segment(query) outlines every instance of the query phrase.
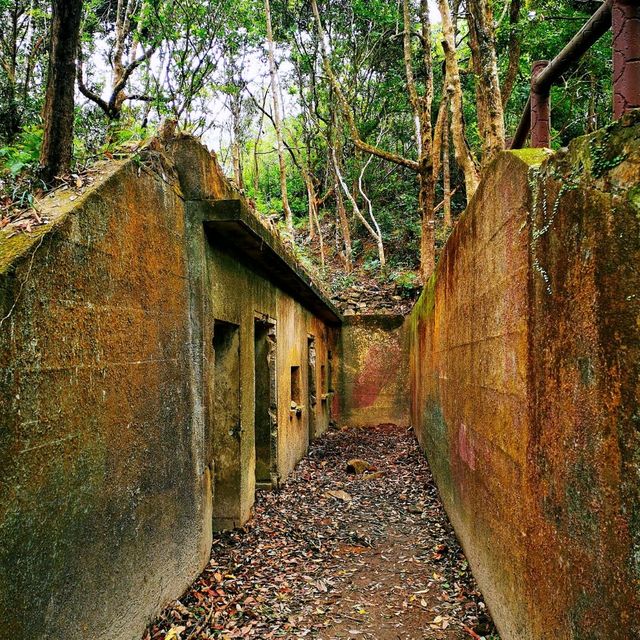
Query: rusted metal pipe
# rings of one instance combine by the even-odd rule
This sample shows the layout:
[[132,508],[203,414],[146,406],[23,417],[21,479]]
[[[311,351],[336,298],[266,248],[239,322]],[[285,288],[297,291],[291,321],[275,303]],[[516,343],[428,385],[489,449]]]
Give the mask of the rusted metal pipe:
[[529,96],[520,121],[510,147],[512,149],[519,149],[523,147],[529,135],[531,123],[531,94]]
[[[586,53],[593,44],[608,31],[612,23],[612,8],[613,0],[606,0],[564,48],[532,82],[532,91],[542,94],[549,92],[552,85],[559,80],[566,71]],[[517,149],[523,146],[529,134],[531,123],[531,95],[524,111],[519,125],[511,145],[511,149]],[[628,0],[632,3],[637,3],[638,0]],[[615,0],[619,2],[625,0]]]
[[613,72],[614,118],[618,119],[627,111],[634,108],[640,108],[640,2],[636,0],[614,0],[612,10],[613,50]]
[[549,88],[538,89],[536,81],[539,77],[550,64],[548,60],[541,60],[533,63],[532,68],[531,95],[530,93],[531,107],[531,146],[534,148],[549,148],[551,143],[550,108],[550,95]]

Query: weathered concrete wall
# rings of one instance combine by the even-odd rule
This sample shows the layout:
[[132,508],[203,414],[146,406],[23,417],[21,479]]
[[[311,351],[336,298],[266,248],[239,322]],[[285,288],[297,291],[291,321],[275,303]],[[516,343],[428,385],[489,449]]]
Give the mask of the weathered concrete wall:
[[359,315],[345,317],[340,336],[340,366],[334,405],[334,417],[344,426],[366,426],[384,423],[409,424],[408,366],[409,354],[407,333],[404,329],[404,316],[382,315]]
[[639,503],[640,443],[638,439],[640,320],[640,127],[638,114],[597,134],[574,142],[568,150],[531,169],[542,157],[533,151],[503,153],[493,164],[445,248],[437,270],[410,316],[412,419],[435,474],[444,502],[503,638],[507,640],[626,639],[640,636]]
[[[200,454],[197,434],[191,431],[192,398],[189,383],[188,285],[184,233],[184,208],[175,178],[168,174],[169,186],[151,169],[130,162],[106,170],[98,186],[76,203],[61,195],[48,204],[45,214],[56,217],[52,229],[0,242],[2,255],[0,317],[5,318],[0,331],[0,456],[3,466],[0,482],[0,609],[3,613],[0,637],[9,639],[68,638],[133,638],[141,631],[148,617],[162,602],[179,595],[207,559],[209,542],[203,496],[208,480],[198,464]],[[12,251],[26,251],[16,259]]]
[[[59,195],[48,200],[43,212],[52,222],[29,235],[9,237],[10,229],[0,230],[0,454],[3,464],[0,488],[0,638],[10,640],[79,639],[129,640],[140,636],[146,623],[168,601],[179,596],[208,561],[216,501],[214,494],[222,444],[214,439],[216,398],[222,380],[215,380],[214,320],[238,322],[241,379],[237,453],[242,464],[236,503],[241,506],[228,525],[246,520],[253,502],[253,335],[255,314],[270,314],[278,325],[278,474],[284,478],[307,448],[309,410],[291,417],[288,365],[299,362],[305,384],[308,337],[314,334],[317,363],[326,363],[334,330],[278,287],[221,251],[212,248],[192,202],[238,199],[208,151],[187,136],[174,141],[167,152],[154,143],[133,160],[103,167],[98,183],[82,196]],[[316,407],[318,433],[327,426],[329,416]],[[306,293],[305,275],[297,289]]]
[[[334,332],[297,302],[274,286],[268,279],[259,276],[241,259],[231,253],[224,252],[213,246],[208,247],[209,281],[212,287],[210,317],[232,323],[240,328],[240,345],[241,432],[238,442],[240,458],[237,462],[241,472],[241,492],[235,524],[239,525],[249,517],[255,494],[255,398],[254,323],[256,318],[270,320],[274,322],[275,344],[277,440],[274,447],[276,467],[273,471],[277,482],[283,481],[306,452],[309,444],[311,413],[315,421],[315,436],[323,433],[329,425],[329,405],[318,397],[314,407],[309,396],[309,367],[308,340],[311,335],[315,338],[316,366],[319,375],[320,367],[328,367],[328,352],[335,341]],[[299,367],[300,398],[296,409],[292,409],[291,367]]]

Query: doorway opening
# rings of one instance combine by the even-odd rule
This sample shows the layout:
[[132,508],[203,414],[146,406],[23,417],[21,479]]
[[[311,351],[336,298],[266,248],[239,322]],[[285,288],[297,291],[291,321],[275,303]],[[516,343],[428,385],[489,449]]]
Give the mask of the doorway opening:
[[277,406],[276,367],[276,334],[274,321],[261,316],[255,319],[254,328],[255,395],[254,413],[255,445],[255,480],[257,489],[269,489],[277,487],[278,483],[277,460]]
[[307,347],[308,394],[308,401],[307,405],[309,409],[308,414],[308,419],[309,443],[316,437],[316,416],[317,394],[316,369],[316,359],[315,336],[308,336]]
[[213,454],[214,458],[213,507],[213,530],[223,530],[239,526],[241,517],[241,463],[240,454],[241,424],[240,359],[240,337],[239,326],[222,320],[215,320],[213,335],[214,376],[213,411]]

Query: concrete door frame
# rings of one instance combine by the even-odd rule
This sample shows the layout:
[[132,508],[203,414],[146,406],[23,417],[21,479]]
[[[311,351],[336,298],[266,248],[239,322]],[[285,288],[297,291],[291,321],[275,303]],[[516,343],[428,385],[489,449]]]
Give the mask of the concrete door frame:
[[316,337],[313,334],[307,334],[307,383],[308,417],[308,436],[309,444],[316,437],[317,417],[317,402],[318,394]]
[[[212,422],[213,458],[214,462],[213,493],[213,530],[231,529],[241,524],[242,469],[241,461],[242,407],[241,371],[241,325],[215,317],[212,324],[213,390],[212,399],[212,410],[208,412]],[[235,404],[234,396],[237,396],[237,406]]]
[[[278,465],[278,389],[277,362],[277,320],[267,314],[255,311],[253,327],[254,331],[254,348],[255,346],[255,328],[257,324],[261,324],[267,327],[267,337],[269,348],[268,358],[269,378],[269,409],[270,431],[270,464],[271,488],[275,489],[279,488],[280,482],[280,475]],[[254,380],[254,395],[255,393],[255,378]]]

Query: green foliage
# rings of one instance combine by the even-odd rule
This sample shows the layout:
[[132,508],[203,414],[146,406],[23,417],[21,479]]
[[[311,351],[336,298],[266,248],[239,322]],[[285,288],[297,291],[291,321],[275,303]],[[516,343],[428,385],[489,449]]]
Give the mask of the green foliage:
[[[118,62],[127,65],[145,52],[151,54],[128,74],[116,115],[110,124],[103,107],[82,97],[75,111],[75,166],[85,166],[100,157],[130,153],[167,117],[175,118],[183,130],[211,136],[214,145],[231,139],[240,150],[245,192],[263,215],[282,219],[282,199],[275,136],[268,114],[272,110],[265,53],[265,18],[263,0],[122,0],[131,13],[118,61],[117,3],[86,0],[83,28],[84,75],[87,86],[102,98],[110,89]],[[271,9],[284,110],[283,131],[289,150],[286,155],[288,195],[297,230],[308,228],[308,193],[302,170],[312,177],[318,198],[336,183],[329,159],[333,147],[346,183],[368,217],[366,204],[356,185],[367,155],[355,149],[343,113],[321,67],[320,50],[309,3],[302,0],[271,0]],[[413,113],[408,97],[403,56],[401,3],[378,0],[318,0],[324,25],[330,41],[330,62],[353,112],[356,126],[363,140],[408,158],[417,158]],[[27,172],[37,166],[41,133],[37,123],[44,96],[50,4],[41,0],[0,0],[0,19],[6,27],[0,52],[0,165],[5,177]],[[531,64],[537,59],[552,59],[589,17],[593,4],[576,0],[525,0],[517,22],[509,22],[510,0],[493,0],[499,73],[504,81],[514,35],[521,43],[517,79],[505,112],[507,136],[514,132],[528,95]],[[362,182],[382,234],[390,273],[410,272],[418,266],[421,229],[415,173],[376,158],[368,166]],[[605,125],[611,119],[611,36],[603,37],[552,91],[553,147],[565,146],[573,137]],[[476,106],[477,79],[474,74],[463,2],[456,22],[467,142],[478,157],[482,148]],[[355,257],[365,274],[382,276],[374,242],[345,199]],[[433,122],[443,93],[443,54],[440,24],[432,24]],[[343,249],[332,196],[320,210],[330,259]],[[455,215],[465,207],[463,177],[451,151],[451,180],[459,189],[452,202]],[[412,38],[413,67],[420,94],[426,85],[420,53],[420,38]],[[436,247],[442,246],[448,237],[439,211],[436,227]],[[230,147],[220,152],[226,172],[232,173]],[[436,185],[436,204],[444,197],[441,176]],[[413,19],[418,32],[418,1],[412,1]],[[606,166],[617,159],[604,158],[600,164]]]
[[0,145],[13,143],[24,126],[33,124],[38,119],[44,96],[44,79],[46,71],[48,29],[50,5],[43,0],[0,0],[0,22],[2,29],[0,36]]
[[34,125],[24,128],[14,143],[0,148],[0,173],[7,173],[16,176],[25,170],[30,169],[34,170],[38,163],[43,133],[42,127]]
[[[553,88],[551,97],[552,111],[552,143],[554,147],[566,146],[571,139],[607,124],[611,119],[611,103],[612,53],[611,36],[609,32],[599,40],[573,69],[564,77],[562,85]],[[588,3],[568,2],[564,0],[529,0],[517,28],[522,40],[522,50],[519,63],[520,79],[516,86],[506,114],[508,130],[514,131],[527,98],[531,66],[535,60],[553,59],[591,15],[592,8]],[[499,33],[498,49],[507,45],[507,32]],[[503,68],[507,57],[505,52],[502,56]]]
[[421,287],[421,281],[419,275],[412,271],[399,271],[391,274],[391,279],[395,284],[400,295],[406,298],[413,298],[420,289]]
[[356,283],[356,277],[354,273],[337,273],[330,283],[330,290],[332,294],[336,294],[344,291],[348,289]]

